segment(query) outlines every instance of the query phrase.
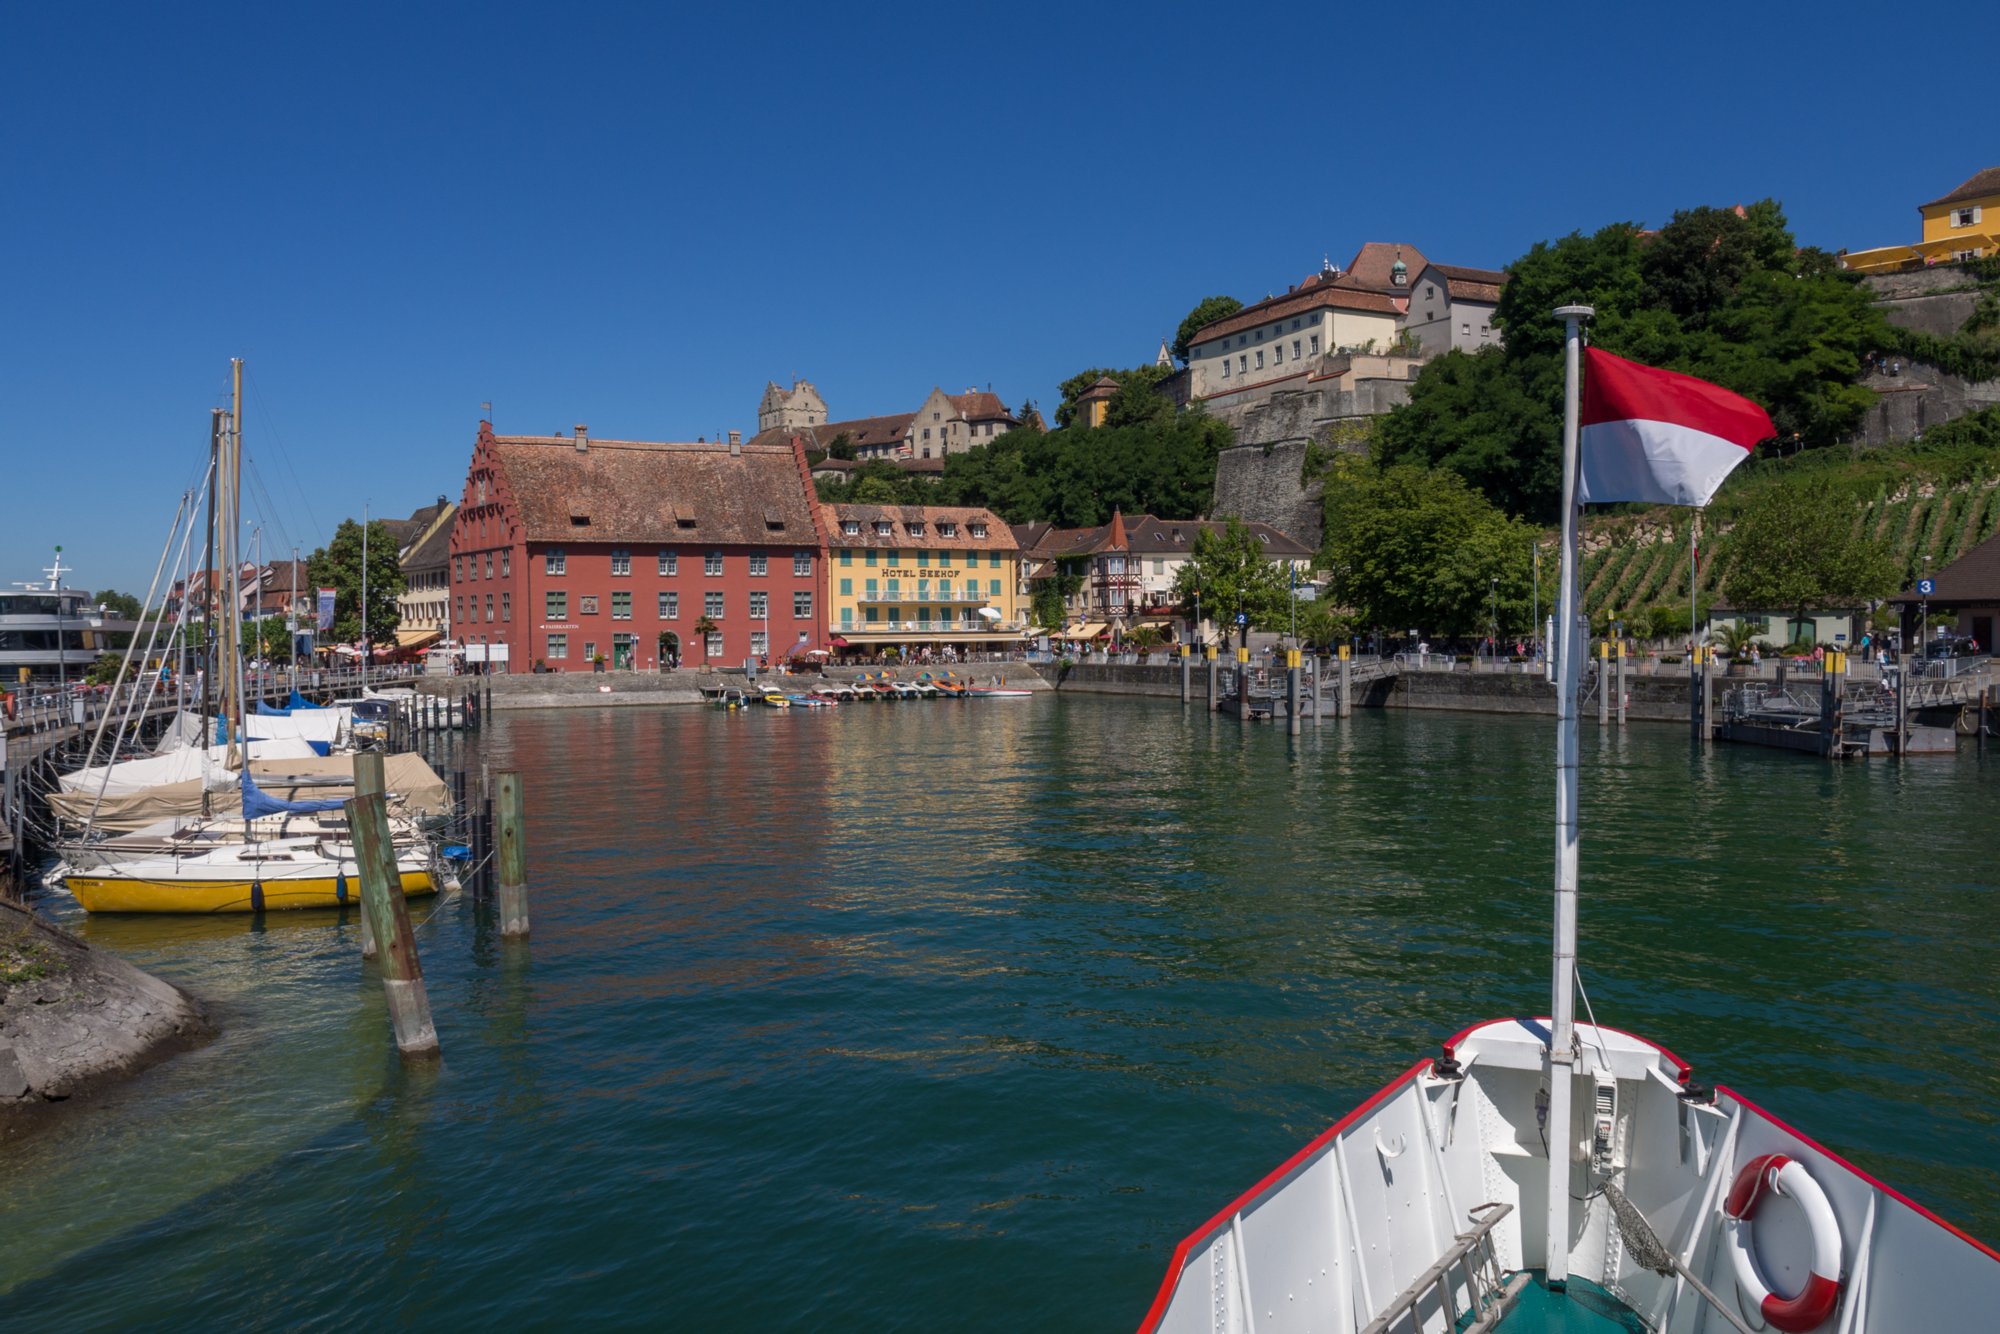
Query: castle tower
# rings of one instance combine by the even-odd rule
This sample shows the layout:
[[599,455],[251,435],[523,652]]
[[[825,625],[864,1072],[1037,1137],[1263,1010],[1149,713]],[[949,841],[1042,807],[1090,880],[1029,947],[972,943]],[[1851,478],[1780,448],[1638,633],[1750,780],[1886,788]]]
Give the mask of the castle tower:
[[794,430],[822,425],[828,421],[827,406],[811,383],[802,379],[795,379],[790,390],[780,389],[775,382],[768,382],[758,409],[758,428],[760,432],[777,429]]

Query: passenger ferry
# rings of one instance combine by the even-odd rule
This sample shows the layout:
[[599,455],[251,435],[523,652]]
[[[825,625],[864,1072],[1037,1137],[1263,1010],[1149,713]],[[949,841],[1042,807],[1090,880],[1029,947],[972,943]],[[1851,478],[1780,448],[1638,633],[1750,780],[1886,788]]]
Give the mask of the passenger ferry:
[[16,584],[0,592],[0,684],[10,689],[31,683],[78,681],[101,653],[111,646],[103,628],[105,618],[86,591],[61,586],[62,567],[59,549],[55,565],[46,569],[47,583]]

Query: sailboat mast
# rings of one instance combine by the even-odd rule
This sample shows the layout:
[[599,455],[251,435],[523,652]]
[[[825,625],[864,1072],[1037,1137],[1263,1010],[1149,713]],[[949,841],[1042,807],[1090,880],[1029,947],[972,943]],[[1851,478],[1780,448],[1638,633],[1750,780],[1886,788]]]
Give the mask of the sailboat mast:
[[[226,439],[223,543],[228,562],[229,609],[224,621],[224,659],[228,674],[224,683],[223,706],[227,716],[228,746],[225,762],[234,768],[239,759],[238,740],[243,738],[243,697],[240,641],[241,577],[239,544],[241,515],[241,439],[242,359],[232,359],[232,402]],[[247,746],[242,757],[247,760]]]
[[[216,743],[212,729],[212,692],[220,661],[217,651],[217,615],[219,569],[217,563],[218,492],[222,458],[223,410],[211,409],[211,453],[207,507],[207,536],[203,575],[204,617],[204,644],[201,659],[201,746],[205,757],[208,747]],[[204,814],[208,814],[206,788],[204,784]]]
[[1570,1227],[1572,1069],[1576,1054],[1574,1026],[1575,964],[1577,929],[1580,674],[1584,648],[1579,631],[1579,508],[1578,504],[1581,322],[1595,312],[1591,307],[1571,304],[1553,312],[1566,324],[1564,401],[1561,570],[1556,640],[1559,650],[1554,937],[1549,1064],[1547,1253],[1544,1262],[1551,1287],[1566,1285]]
[[360,616],[362,643],[362,675],[364,684],[367,678],[367,671],[372,659],[372,641],[368,633],[368,550],[369,508],[365,502],[362,538]]

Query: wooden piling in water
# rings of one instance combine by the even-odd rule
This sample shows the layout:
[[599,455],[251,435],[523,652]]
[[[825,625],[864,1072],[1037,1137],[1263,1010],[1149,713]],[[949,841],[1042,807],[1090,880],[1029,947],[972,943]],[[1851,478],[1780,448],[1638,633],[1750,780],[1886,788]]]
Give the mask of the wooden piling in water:
[[1343,643],[1339,648],[1340,673],[1339,678],[1339,696],[1336,715],[1341,718],[1348,718],[1352,716],[1352,669],[1351,646]]
[[498,826],[496,848],[498,872],[497,899],[503,937],[526,937],[530,934],[526,874],[524,790],[519,773],[504,770],[498,775],[497,802]]
[[1179,651],[1181,669],[1180,692],[1180,701],[1185,705],[1189,703],[1191,698],[1191,653],[1188,645],[1181,644]]
[[1616,684],[1617,688],[1617,722],[1622,729],[1627,723],[1628,699],[1629,690],[1627,642],[1621,635],[1617,647]]
[[1609,653],[1610,649],[1609,641],[1599,641],[1597,686],[1598,700],[1598,722],[1601,728],[1609,725],[1610,690],[1614,687],[1611,678]]
[[1301,682],[1300,651],[1295,648],[1287,649],[1287,730],[1289,735],[1298,735],[1300,731],[1300,686]]
[[1246,725],[1251,721],[1250,692],[1250,652],[1246,645],[1236,649],[1236,686],[1237,708],[1240,723]]
[[1218,653],[1216,645],[1211,643],[1204,646],[1204,654],[1207,669],[1206,704],[1209,711],[1214,711],[1218,705]]
[[398,1051],[407,1059],[437,1056],[440,1048],[431,1014],[388,821],[386,800],[381,793],[359,794],[345,804],[359,864],[364,914],[381,945],[379,962],[387,1007]]
[[[371,795],[386,798],[383,754],[371,751],[356,753],[353,757],[354,787],[356,798]],[[378,943],[364,899],[360,921],[361,929],[361,952],[364,960],[377,957]],[[350,839],[359,862],[361,856],[359,835],[355,827],[353,811],[348,809]],[[361,878],[358,864],[357,881]],[[359,892],[361,887],[357,884],[355,888]]]

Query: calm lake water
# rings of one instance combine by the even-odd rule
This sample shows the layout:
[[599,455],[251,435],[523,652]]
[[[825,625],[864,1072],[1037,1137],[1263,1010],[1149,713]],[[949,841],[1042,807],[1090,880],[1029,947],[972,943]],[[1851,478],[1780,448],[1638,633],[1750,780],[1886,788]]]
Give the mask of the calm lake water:
[[[402,1069],[351,916],[87,921],[49,905],[90,937],[204,996],[224,1034],[0,1155],[0,1325],[25,1328],[639,1325],[683,1329],[1125,1329],[1137,1325],[1179,1237],[1442,1037],[1479,1018],[1546,1010],[1552,794],[1550,721],[1372,713],[1295,738],[1155,701],[1047,698],[801,711],[594,710],[499,715],[480,742],[490,763],[523,771],[531,799],[532,943],[503,944],[487,907],[450,899],[414,910],[445,1060]],[[2000,1238],[2000,944],[1995,931],[1996,755],[1842,766],[1739,748],[1694,755],[1676,727],[1585,727],[1582,969],[1599,1018],[1658,1040],[1979,1235]]]

